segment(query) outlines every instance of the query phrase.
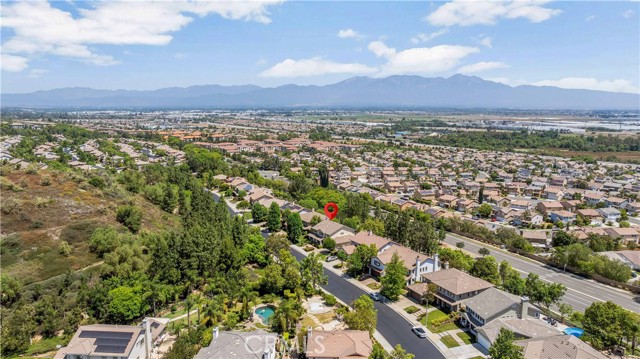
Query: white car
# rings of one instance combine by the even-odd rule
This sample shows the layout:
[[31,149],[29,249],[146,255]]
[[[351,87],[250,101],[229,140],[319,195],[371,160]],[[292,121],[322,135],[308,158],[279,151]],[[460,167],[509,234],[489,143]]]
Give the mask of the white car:
[[424,328],[419,326],[414,326],[416,327],[412,327],[412,332],[418,336],[420,338],[425,338],[427,337],[427,333],[425,329]]
[[381,301],[382,297],[379,293],[369,293],[370,298],[374,301]]

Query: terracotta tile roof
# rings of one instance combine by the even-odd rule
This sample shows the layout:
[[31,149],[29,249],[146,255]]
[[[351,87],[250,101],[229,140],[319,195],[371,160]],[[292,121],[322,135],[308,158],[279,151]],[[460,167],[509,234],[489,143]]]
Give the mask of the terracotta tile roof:
[[444,289],[457,295],[485,289],[493,287],[493,284],[484,280],[477,278],[457,269],[453,268],[424,274],[422,275],[423,281],[431,282]]

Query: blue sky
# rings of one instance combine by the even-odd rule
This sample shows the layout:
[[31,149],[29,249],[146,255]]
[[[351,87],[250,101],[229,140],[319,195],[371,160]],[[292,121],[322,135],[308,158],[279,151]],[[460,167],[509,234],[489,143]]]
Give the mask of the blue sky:
[[76,1],[2,2],[2,93],[23,92],[77,86],[107,89],[149,89],[206,84],[255,84],[265,86],[288,84],[327,84],[355,76],[380,77],[407,74],[435,77],[463,73],[513,85],[529,84],[640,93],[640,1],[598,2],[585,1],[553,2],[534,0],[497,2],[475,1],[431,2],[322,2],[265,0],[248,2],[167,1],[155,2],[96,2]]

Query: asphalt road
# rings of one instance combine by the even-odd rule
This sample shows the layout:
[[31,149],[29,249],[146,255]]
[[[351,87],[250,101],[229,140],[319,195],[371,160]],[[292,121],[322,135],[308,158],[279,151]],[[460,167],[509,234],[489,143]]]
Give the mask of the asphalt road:
[[564,284],[567,288],[563,301],[573,307],[573,309],[583,312],[588,306],[597,301],[611,301],[633,312],[640,312],[640,295],[635,295],[626,291],[595,282],[591,280],[559,270],[509,252],[499,250],[495,247],[459,236],[448,234],[443,242],[454,246],[461,241],[465,243],[464,250],[477,254],[480,248],[485,247],[490,250],[490,255],[496,258],[498,262],[505,260],[511,264],[513,268],[520,271],[523,277],[531,273],[537,274],[543,279],[552,282]]
[[[383,303],[375,302],[375,306],[378,311],[378,316],[377,329],[388,342],[393,346],[399,344],[408,352],[414,354],[416,359],[438,359],[444,357],[432,343],[426,338],[422,339],[417,337],[411,330],[412,326],[407,320]],[[334,295],[338,298],[346,303],[351,303],[360,296],[367,293],[344,278],[326,269],[323,270],[328,277],[328,284],[322,287]],[[291,249],[291,253],[299,260],[305,257],[303,254]]]

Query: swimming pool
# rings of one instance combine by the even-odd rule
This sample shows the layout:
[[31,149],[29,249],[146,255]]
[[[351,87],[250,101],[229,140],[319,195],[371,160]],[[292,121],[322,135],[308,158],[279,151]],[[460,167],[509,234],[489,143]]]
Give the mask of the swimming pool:
[[564,333],[568,335],[572,335],[579,338],[583,335],[584,331],[584,330],[579,328],[573,327],[571,327],[564,330]]
[[268,325],[269,323],[270,318],[274,315],[274,308],[271,306],[265,306],[255,309],[255,313],[259,316],[261,320],[264,325]]

